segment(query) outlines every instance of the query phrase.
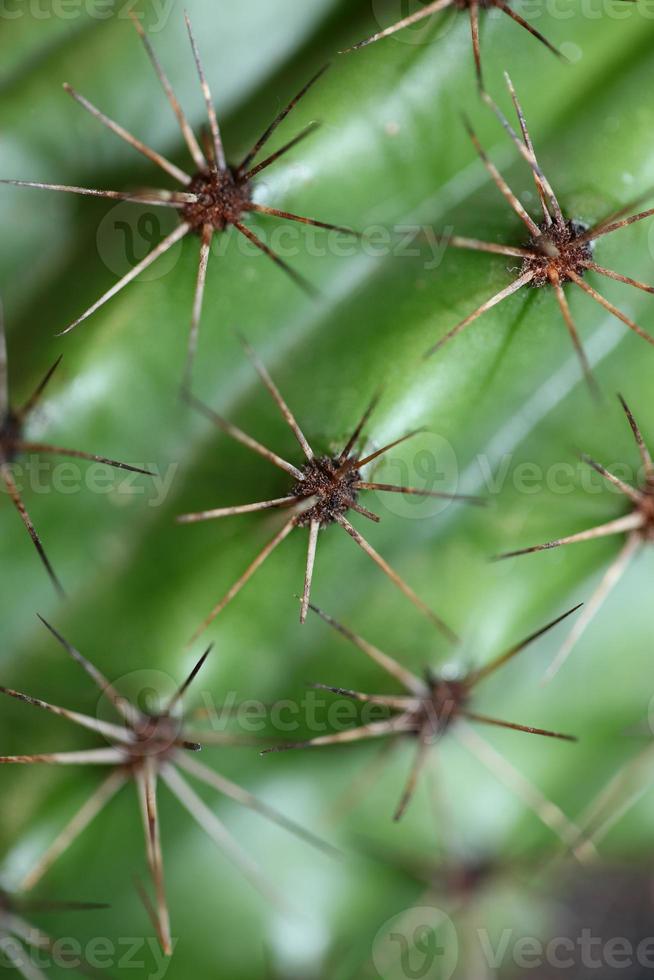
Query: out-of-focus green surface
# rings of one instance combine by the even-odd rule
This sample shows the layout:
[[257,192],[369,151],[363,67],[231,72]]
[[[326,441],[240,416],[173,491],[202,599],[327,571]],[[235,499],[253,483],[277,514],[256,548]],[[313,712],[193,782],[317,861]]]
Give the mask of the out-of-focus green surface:
[[[588,396],[551,294],[521,294],[486,316],[433,360],[416,368],[419,355],[461,317],[508,281],[504,259],[452,251],[435,270],[425,267],[430,255],[307,255],[302,232],[293,264],[321,288],[323,299],[313,304],[263,258],[243,257],[233,239],[210,266],[195,387],[205,400],[282,453],[297,454],[293,441],[243,356],[232,330],[238,326],[262,354],[310,439],[325,449],[344,438],[381,379],[388,386],[370,434],[379,443],[423,424],[429,431],[395,453],[378,478],[425,480],[419,463],[444,441],[451,446],[462,488],[492,495],[485,510],[412,508],[397,500],[373,500],[383,523],[364,528],[371,541],[464,638],[455,654],[337,528],[321,535],[313,594],[321,606],[417,670],[450,659],[479,663],[588,594],[619,542],[598,543],[499,565],[487,561],[495,553],[583,528],[620,512],[610,491],[526,492],[514,475],[521,465],[573,462],[579,448],[606,462],[637,463],[635,447],[613,394],[622,390],[654,441],[651,389],[654,352],[579,294],[570,301],[606,399],[599,407]],[[0,510],[2,684],[93,714],[97,694],[34,620],[45,614],[113,679],[150,669],[180,680],[200,650],[183,647],[202,617],[274,530],[261,514],[192,528],[174,525],[178,512],[280,496],[288,489],[282,474],[221,436],[177,400],[197,258],[197,242],[187,241],[163,277],[133,285],[68,338],[53,337],[116,278],[105,264],[110,204],[3,187],[0,196],[0,283],[6,306],[14,396],[21,398],[60,351],[65,359],[33,430],[61,443],[157,466],[174,479],[162,504],[144,480],[142,493],[59,493],[29,496],[27,503],[71,598],[59,605],[8,500]],[[529,173],[476,95],[465,16],[444,20],[432,43],[409,43],[405,35],[343,58],[333,54],[376,28],[368,4],[258,0],[235,6],[188,0],[231,158],[246,149],[275,112],[326,59],[335,63],[279,134],[279,143],[314,118],[323,128],[261,179],[261,200],[319,218],[364,228],[422,223],[496,241],[519,242],[525,235],[477,161],[458,114],[464,110],[526,204],[536,207]],[[400,828],[390,820],[409,762],[409,746],[399,750],[366,800],[338,827],[323,825],[330,802],[361,770],[372,751],[356,747],[260,758],[255,749],[206,750],[204,760],[344,847],[348,858],[335,864],[222,799],[211,803],[301,913],[289,920],[266,906],[162,790],[163,841],[176,950],[167,977],[263,978],[271,962],[280,977],[359,977],[381,924],[410,904],[420,891],[406,877],[357,857],[358,838],[371,836],[385,848],[437,857],[438,832],[425,783]],[[568,213],[591,223],[654,184],[653,24],[638,7],[578,10],[571,1],[569,19],[542,14],[537,24],[573,61],[565,66],[505,18],[489,17],[483,39],[487,87],[508,108],[501,70],[509,67],[524,104],[540,158]],[[32,16],[0,20],[0,175],[120,188],[158,181],[152,168],[65,97],[60,82],[68,81],[148,142],[186,166],[182,139],[126,17],[62,19]],[[653,558],[645,552],[616,591],[557,680],[543,689],[539,680],[564,633],[546,638],[479,692],[483,712],[580,735],[577,746],[489,731],[486,738],[573,818],[638,744],[622,734],[646,718],[651,691],[649,585]],[[300,698],[308,679],[366,690],[393,690],[373,666],[315,619],[300,629],[294,595],[301,588],[306,538],[294,534],[209,631],[217,646],[196,692],[222,698]],[[151,933],[131,878],[146,869],[136,801],[129,787],[48,876],[49,894],[111,901],[110,912],[42,919],[53,934],[116,939]],[[465,846],[504,853],[553,846],[553,839],[511,794],[453,742],[442,745],[437,776]],[[4,768],[0,838],[8,879],[55,834],[96,783],[96,772]],[[93,738],[20,703],[2,704],[2,754],[93,746]],[[195,126],[205,117],[180,9],[173,9],[152,39]],[[652,280],[652,224],[642,223],[600,242],[597,261],[648,282]],[[646,798],[606,841],[606,852],[644,854],[651,848],[651,799]],[[654,332],[652,298],[609,282],[602,291]],[[547,917],[537,902],[517,909],[510,894],[489,902],[488,925]],[[500,475],[501,493],[488,488],[486,470]],[[156,11],[143,4],[147,22],[159,26]],[[153,958],[132,977],[154,973]]]

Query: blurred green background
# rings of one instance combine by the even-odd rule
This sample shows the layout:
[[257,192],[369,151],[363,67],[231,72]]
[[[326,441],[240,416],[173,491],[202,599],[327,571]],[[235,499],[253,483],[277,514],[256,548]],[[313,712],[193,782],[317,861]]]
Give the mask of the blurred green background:
[[[613,393],[622,391],[652,441],[654,352],[580,294],[570,302],[606,399],[598,407],[588,396],[552,295],[524,292],[489,314],[432,360],[417,367],[419,355],[460,318],[508,282],[504,259],[453,251],[433,270],[428,246],[418,254],[307,254],[301,232],[293,265],[322,290],[313,303],[263,257],[244,256],[230,235],[209,266],[195,393],[266,443],[297,458],[293,442],[233,336],[240,328],[263,356],[311,440],[326,451],[344,439],[380,381],[388,385],[370,432],[378,445],[418,425],[428,429],[377,469],[378,478],[424,485],[434,457],[453,487],[491,496],[489,508],[411,506],[400,499],[371,499],[383,522],[364,529],[375,546],[463,638],[454,652],[344,535],[332,528],[320,538],[313,597],[323,608],[415,669],[482,662],[589,594],[620,543],[613,539],[498,565],[491,555],[590,526],[622,512],[609,489],[584,490],[575,477],[564,494],[538,479],[529,493],[518,478],[528,463],[546,472],[583,450],[606,463],[638,464],[636,449]],[[198,248],[188,240],[158,277],[145,276],[66,339],[54,337],[119,275],[126,206],[5,187],[0,195],[0,285],[6,309],[13,395],[19,402],[60,352],[65,359],[31,431],[60,443],[156,467],[172,481],[163,501],[145,479],[131,493],[114,476],[111,492],[26,494],[26,502],[71,598],[59,604],[9,500],[0,500],[2,684],[94,714],[97,692],[35,621],[40,611],[112,678],[132,684],[134,671],[164,672],[171,691],[202,649],[184,650],[187,637],[277,526],[261,514],[189,528],[174,525],[176,514],[285,494],[284,476],[218,433],[178,402]],[[397,2],[253,0],[237,5],[188,0],[231,160],[243,153],[276,112],[324,61],[335,63],[275,138],[280,144],[314,118],[322,129],[261,178],[261,197],[274,206],[361,228],[424,225],[517,244],[525,235],[477,160],[459,117],[464,109],[525,204],[537,206],[529,173],[476,93],[466,15],[445,15],[424,34],[407,33],[346,57],[334,53],[396,19],[406,8]],[[402,745],[356,809],[336,824],[327,819],[335,798],[364,771],[375,747],[348,747],[260,758],[256,749],[206,749],[203,760],[342,847],[347,857],[334,863],[215,794],[206,797],[298,912],[287,918],[266,905],[163,789],[160,802],[175,951],[168,978],[354,978],[377,975],[372,960],[378,930],[418,899],[424,887],[394,866],[398,854],[437,864],[450,833],[436,820],[426,779],[400,827],[391,820],[412,752]],[[482,39],[487,87],[508,112],[501,71],[508,68],[520,93],[542,163],[570,216],[590,223],[654,185],[654,23],[646,6],[571,2],[525,12],[572,61],[564,65],[505,17],[487,16]],[[146,142],[187,166],[179,131],[122,5],[33,3],[4,7],[0,23],[0,175],[116,189],[160,183],[151,166],[66,98],[60,83],[68,81]],[[652,692],[650,587],[654,556],[644,550],[552,685],[539,682],[566,631],[561,627],[479,690],[479,711],[579,735],[577,746],[489,730],[483,736],[573,819],[647,738],[624,736],[646,722]],[[301,589],[306,537],[293,535],[208,632],[217,645],[194,694],[201,699],[300,699],[309,680],[374,691],[395,689],[375,667],[314,618],[300,629],[294,595]],[[129,786],[50,873],[40,894],[111,902],[110,911],[37,918],[54,935],[122,940],[152,934],[131,879],[146,869],[136,797]],[[561,845],[516,798],[451,739],[440,748],[433,769],[462,856],[555,855]],[[7,767],[2,772],[4,883],[11,885],[98,783],[97,771]],[[498,880],[456,923],[462,950],[458,978],[484,976],[465,961],[469,923],[547,937],[558,907],[547,892],[510,877]],[[206,117],[179,5],[137,4],[182,103],[196,128]],[[2,754],[93,747],[94,737],[17,702],[2,703]],[[643,222],[598,244],[598,262],[651,282],[654,223]],[[646,795],[602,844],[606,858],[645,862],[652,848],[652,797]],[[653,332],[652,298],[609,282],[602,291]],[[158,975],[151,949],[138,970],[114,957],[111,974]],[[136,247],[143,255],[150,227],[134,223]],[[448,894],[433,899],[447,912]]]

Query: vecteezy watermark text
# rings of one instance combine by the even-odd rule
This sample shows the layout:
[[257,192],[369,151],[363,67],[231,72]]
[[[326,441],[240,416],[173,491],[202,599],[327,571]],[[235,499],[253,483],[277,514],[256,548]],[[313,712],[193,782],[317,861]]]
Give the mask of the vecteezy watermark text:
[[[51,20],[74,21],[83,17],[98,20],[107,20],[112,18],[127,19],[133,14],[142,21],[146,18],[139,9],[139,0],[0,0],[0,20],[17,20],[26,16],[37,21]],[[175,6],[175,0],[149,0],[147,19],[149,33],[157,33],[165,27]]]
[[[258,224],[255,231],[259,239],[286,262],[304,256],[316,259],[331,257],[344,259],[362,256],[376,261],[387,257],[421,259],[420,267],[423,272],[434,272],[442,263],[454,228],[447,227],[440,231],[427,224],[404,223],[388,227],[381,224],[368,224],[358,230],[358,236],[350,235],[340,230],[327,230],[289,222],[279,222],[268,225]],[[106,213],[98,227],[96,242],[100,259],[114,275],[123,276],[146,257],[177,226],[177,216],[169,211],[134,202],[121,202]],[[258,247],[241,235],[221,234],[214,236],[210,251],[215,258],[224,256],[227,250],[235,249],[246,259],[269,261]],[[141,281],[150,281],[163,278],[175,268],[182,253],[180,246],[161,257],[139,277]]]
[[[582,927],[577,934],[556,936],[545,939],[524,935],[511,928],[504,929],[494,938],[485,927],[466,933],[473,957],[481,957],[492,973],[511,967],[523,971],[547,969],[554,975],[572,976],[574,970],[595,971],[614,971],[627,970],[654,971],[654,936],[644,936],[639,941],[621,936],[599,936],[591,927]],[[434,906],[425,905],[408,909],[387,921],[378,932],[372,947],[372,960],[379,976],[389,980],[450,980],[459,963],[459,942],[454,924],[445,912]]]
[[[154,464],[132,464],[148,471],[148,475],[117,469],[102,463],[88,463],[80,464],[72,460],[56,461],[37,455],[28,455],[10,463],[14,481],[19,492],[44,496],[54,494],[73,497],[81,492],[104,496],[111,496],[120,501],[126,501],[134,496],[146,499],[148,507],[157,508],[165,504],[178,470],[178,464],[174,463],[162,468]],[[5,483],[0,480],[0,494],[8,492]]]
[[[511,453],[492,459],[480,452],[466,466],[466,486],[462,486],[460,461],[454,447],[444,436],[432,430],[424,430],[416,440],[415,451],[390,453],[373,476],[393,485],[413,488],[419,493],[407,494],[371,490],[377,509],[411,520],[430,519],[455,504],[454,495],[473,493],[481,502],[499,499],[507,490],[519,496],[586,494],[593,497],[604,494],[624,496],[620,486],[608,481],[581,458],[552,461],[546,464],[522,458],[517,460]],[[180,464],[174,462],[164,466],[145,462],[129,463],[148,471],[148,475],[118,469],[99,462],[79,463],[74,460],[56,460],[35,454],[22,456],[10,464],[18,491],[42,496],[52,494],[74,496],[83,492],[126,500],[131,497],[143,497],[151,509],[163,506],[169,497]],[[620,481],[635,487],[644,486],[646,475],[643,468],[620,460],[611,460],[605,466]],[[0,482],[0,494],[7,492],[5,485]]]
[[[15,969],[16,963],[22,963],[32,968],[29,975],[39,975],[53,967],[72,971],[139,970],[139,975],[151,980],[164,980],[172,959],[162,951],[157,939],[150,937],[121,937],[114,939],[104,936],[96,936],[83,943],[72,937],[61,937],[54,939],[46,948],[43,944],[43,934],[35,930],[30,930],[22,937],[24,943],[9,935],[4,937],[0,950],[0,969]],[[172,947],[176,947],[178,939],[172,939]]]
[[[575,20],[593,21],[602,19],[621,21],[633,16],[638,16],[648,20],[654,19],[654,0],[645,0],[636,4],[626,4],[620,0],[522,0],[519,13],[531,23],[538,21],[542,30],[544,20],[569,22]],[[458,19],[441,9],[392,34],[392,41],[416,46],[433,43],[454,28]],[[421,0],[417,3],[398,0],[389,5],[388,0],[372,0],[372,9],[378,30],[384,30],[398,23],[409,15],[420,12],[421,7],[427,7],[432,0]],[[505,17],[504,11],[492,6],[483,12],[487,18],[498,19]],[[457,6],[453,1],[451,7]]]

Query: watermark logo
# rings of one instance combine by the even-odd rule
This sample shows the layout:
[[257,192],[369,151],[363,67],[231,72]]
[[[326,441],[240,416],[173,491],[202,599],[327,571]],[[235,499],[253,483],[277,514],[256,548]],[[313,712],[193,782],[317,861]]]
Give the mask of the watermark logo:
[[457,966],[459,949],[457,932],[450,918],[440,909],[430,906],[409,909],[387,921],[378,932],[373,944],[373,963],[378,974],[384,980],[450,980]]
[[[392,36],[394,40],[404,44],[419,45],[430,43],[443,37],[451,31],[456,21],[449,11],[445,11],[441,9],[431,14],[425,14],[422,18],[405,27]],[[414,15],[422,13],[429,6],[433,6],[433,0],[420,0],[419,4],[406,0],[396,0],[391,6],[384,0],[373,0],[372,6],[373,14],[380,30],[385,30]]]
[[[173,232],[179,223],[176,213],[171,209],[161,208],[129,202],[122,202],[109,210],[99,225],[96,238],[98,253],[105,266],[118,277],[122,278],[151,253],[162,240]],[[165,253],[139,275],[139,281],[152,281],[163,278],[175,268],[181,255],[181,248],[174,248]]]
[[376,482],[398,487],[414,488],[418,493],[375,491],[378,502],[387,511],[399,517],[409,519],[427,519],[442,513],[453,502],[447,497],[428,496],[435,493],[453,494],[457,492],[459,473],[457,456],[453,447],[446,438],[435,432],[428,431],[418,436],[419,448],[408,458],[400,453],[386,455],[372,478]]

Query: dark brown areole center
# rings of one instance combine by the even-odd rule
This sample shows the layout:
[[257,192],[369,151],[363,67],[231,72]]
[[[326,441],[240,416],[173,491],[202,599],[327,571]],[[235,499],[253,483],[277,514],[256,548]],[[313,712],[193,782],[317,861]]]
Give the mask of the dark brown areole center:
[[195,203],[188,204],[181,212],[184,221],[191,225],[192,229],[199,232],[207,224],[217,231],[222,231],[241,219],[251,201],[251,187],[249,183],[241,181],[234,170],[228,168],[224,170],[212,170],[200,171],[195,175],[187,189],[189,193],[195,194],[198,199]]
[[429,694],[423,698],[414,713],[416,725],[416,733],[430,728],[434,737],[445,733],[461,711],[468,703],[470,692],[469,687],[464,680],[448,680],[428,675]]
[[[468,10],[471,6],[471,0],[453,0],[453,6],[459,10]],[[478,6],[482,9],[489,9],[495,5],[493,0],[479,0]]]
[[645,541],[654,542],[654,477],[648,477],[644,485],[641,489],[643,496],[638,508],[645,521],[644,525],[639,531],[640,535]]
[[132,727],[137,740],[124,747],[129,757],[129,765],[133,768],[138,768],[143,762],[145,758],[154,758],[160,767],[171,759],[177,752],[182,734],[181,721],[174,717],[166,715],[145,715]]
[[451,893],[466,900],[471,898],[491,880],[498,870],[498,865],[493,859],[481,857],[470,862],[466,862],[446,868],[446,879],[448,883],[448,888]]
[[297,521],[300,526],[306,526],[317,520],[323,528],[335,522],[338,516],[345,515],[357,501],[359,495],[355,485],[361,480],[361,472],[355,468],[353,458],[342,462],[337,458],[324,456],[315,458],[301,467],[305,479],[296,482],[292,490],[293,495],[305,499],[316,496],[317,500],[315,504],[300,514]]
[[4,461],[9,462],[15,461],[17,454],[18,445],[22,438],[22,422],[17,414],[9,410],[0,424],[0,456]]
[[[574,221],[566,221],[564,225],[540,223],[539,227],[543,233],[541,238],[532,237],[525,247],[539,251],[539,255],[526,257],[523,261],[522,273],[532,272],[533,276],[530,286],[539,287],[551,284],[551,276],[557,277],[561,284],[571,281],[570,270],[580,277],[584,276],[587,270],[584,263],[592,260],[593,252],[592,244],[587,241],[579,241],[579,237],[588,229],[585,225]],[[551,255],[545,251],[549,246]]]

